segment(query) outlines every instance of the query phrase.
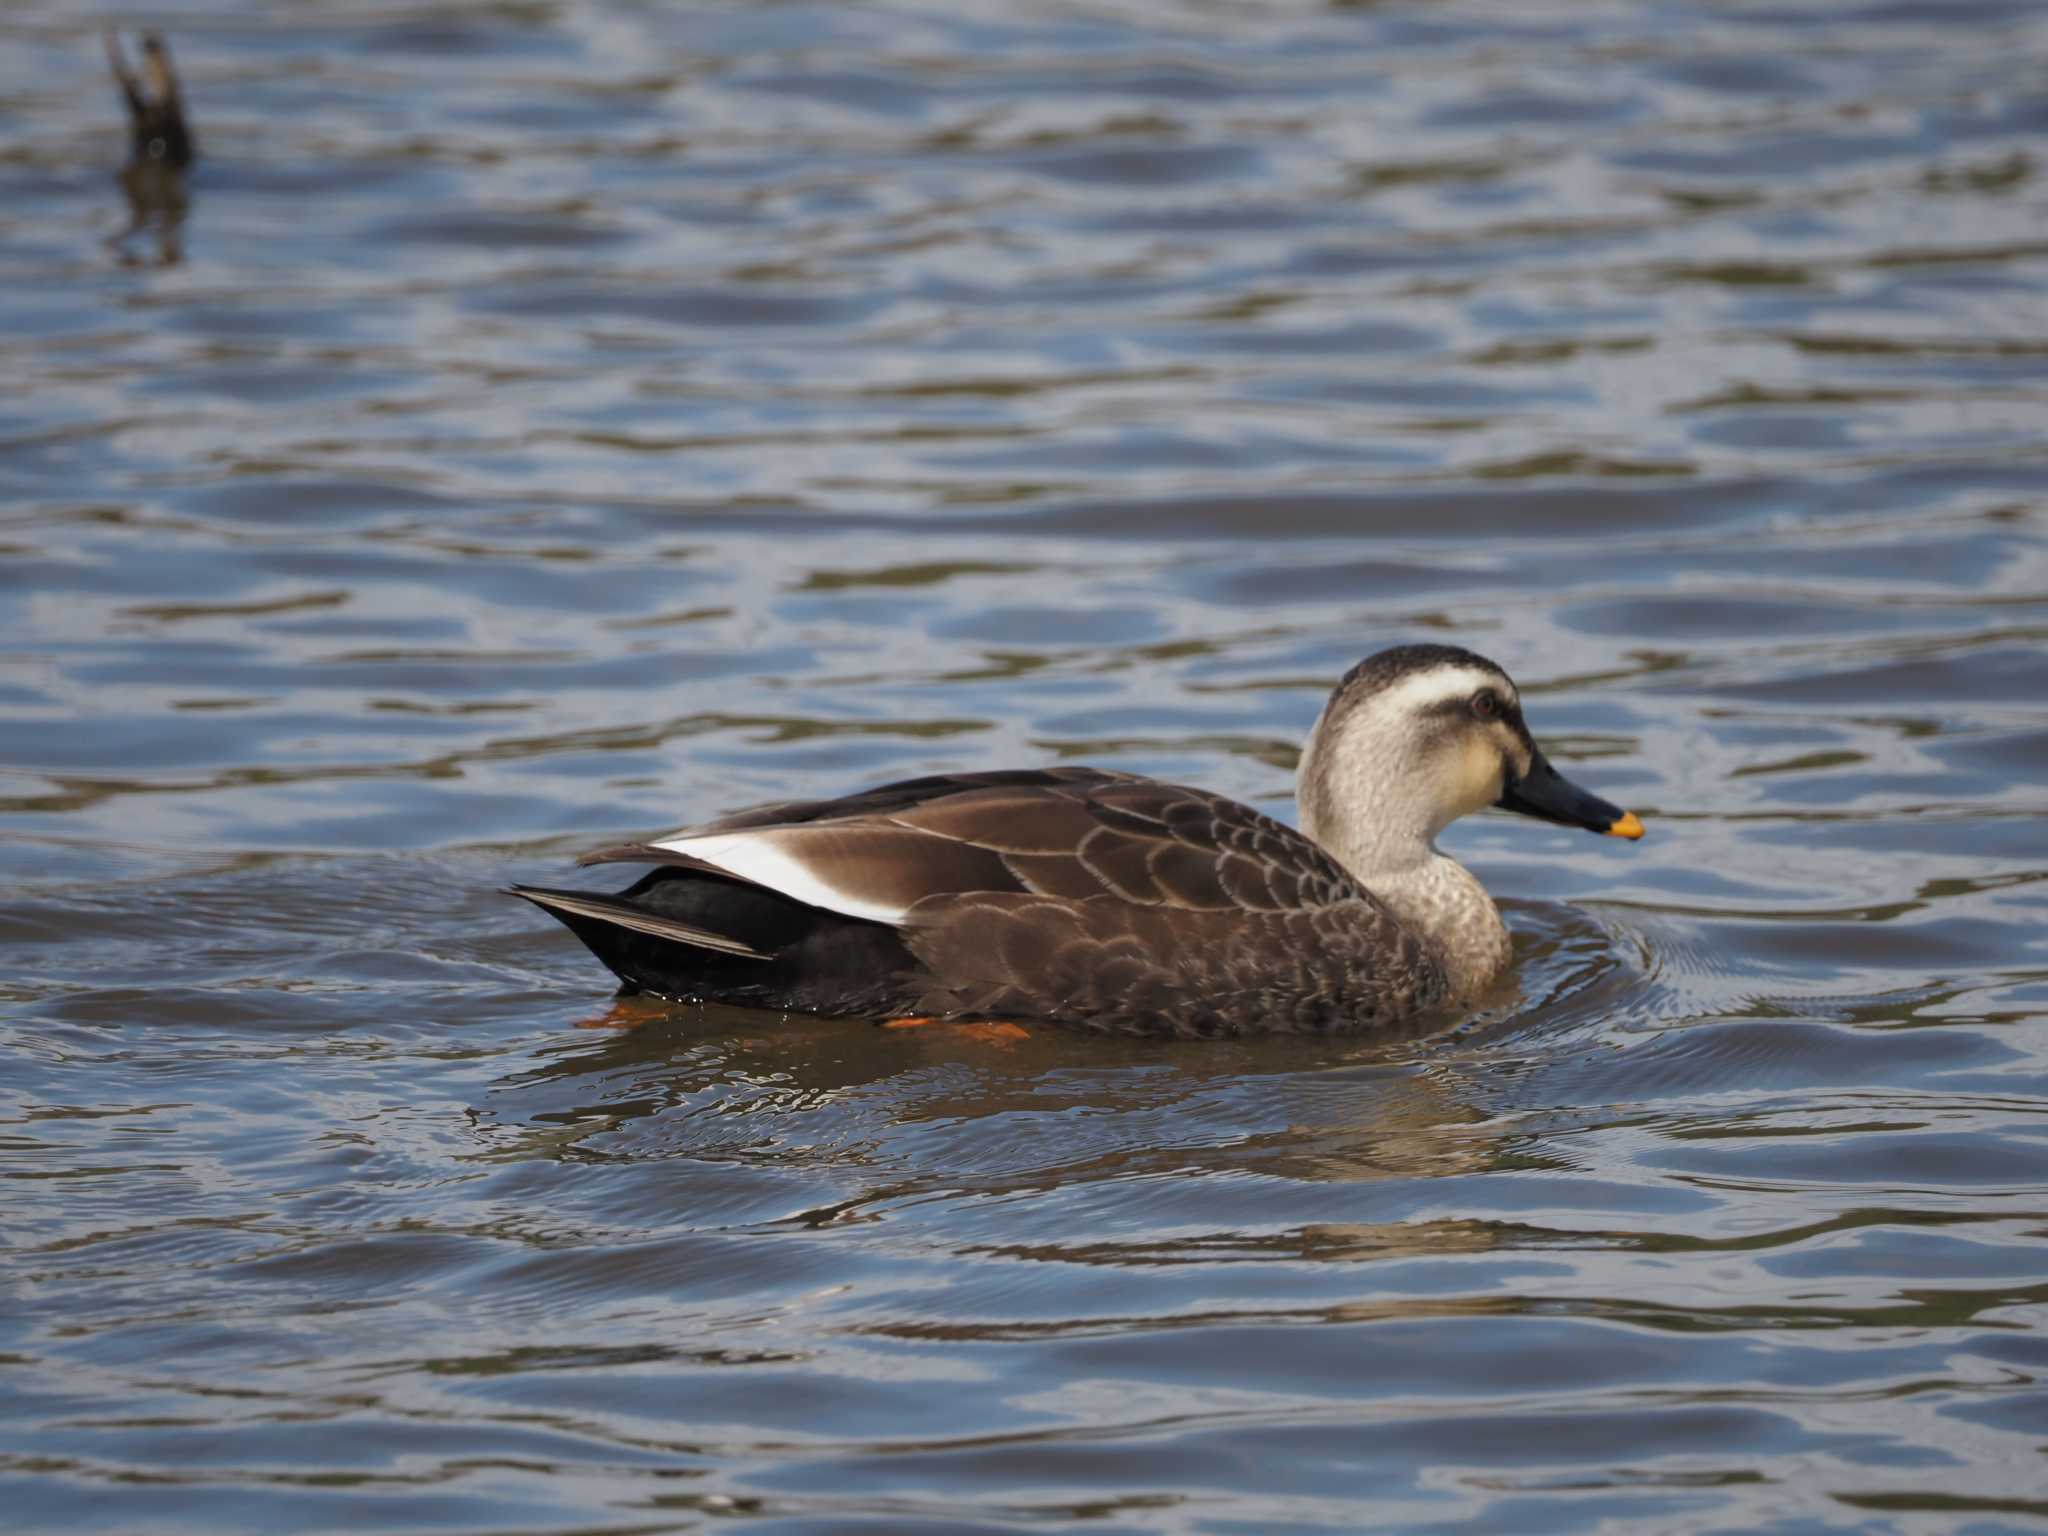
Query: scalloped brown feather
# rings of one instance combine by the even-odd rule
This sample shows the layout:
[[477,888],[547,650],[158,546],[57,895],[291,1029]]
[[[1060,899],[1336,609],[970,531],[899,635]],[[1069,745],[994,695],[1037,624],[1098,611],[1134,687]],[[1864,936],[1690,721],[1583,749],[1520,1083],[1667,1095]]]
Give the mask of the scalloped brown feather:
[[[848,899],[905,910],[900,924],[884,925],[795,902],[692,857],[642,843],[601,848],[584,862],[627,860],[669,866],[662,881],[633,888],[638,901],[659,900],[674,929],[714,928],[722,891],[752,890],[747,943],[769,955],[723,986],[731,967],[706,954],[692,961],[686,938],[651,956],[647,943],[600,947],[602,907],[582,910],[578,933],[630,985],[666,995],[732,1000],[812,1011],[873,1011],[1050,1021],[1108,1033],[1195,1036],[1367,1029],[1441,1002],[1448,989],[1436,956],[1314,842],[1269,816],[1205,791],[1102,770],[1067,767],[906,780],[833,801],[785,802],[732,815],[675,835],[759,834]],[[787,944],[763,938],[761,904],[772,899],[790,906]],[[871,967],[874,955],[908,955],[895,975],[830,974],[832,966]],[[900,944],[877,948],[893,927]]]

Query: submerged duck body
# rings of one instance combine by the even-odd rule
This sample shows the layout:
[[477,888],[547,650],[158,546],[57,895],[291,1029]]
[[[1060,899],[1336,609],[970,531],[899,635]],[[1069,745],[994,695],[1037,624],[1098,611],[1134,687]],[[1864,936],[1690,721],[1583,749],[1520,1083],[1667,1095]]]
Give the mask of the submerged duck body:
[[1510,942],[1496,907],[1474,875],[1435,847],[1436,835],[1457,816],[1492,805],[1614,836],[1641,836],[1638,819],[1564,781],[1530,738],[1513,684],[1498,666],[1460,647],[1404,646],[1368,658],[1341,680],[1310,735],[1299,773],[1300,831],[1220,795],[1113,771],[1068,766],[904,780],[835,800],[774,804],[644,842],[599,849],[580,862],[638,861],[655,867],[617,895],[513,887],[569,927],[633,992],[823,1014],[1045,1022],[1116,1034],[1195,1037],[1362,1031],[1475,997],[1507,967]]

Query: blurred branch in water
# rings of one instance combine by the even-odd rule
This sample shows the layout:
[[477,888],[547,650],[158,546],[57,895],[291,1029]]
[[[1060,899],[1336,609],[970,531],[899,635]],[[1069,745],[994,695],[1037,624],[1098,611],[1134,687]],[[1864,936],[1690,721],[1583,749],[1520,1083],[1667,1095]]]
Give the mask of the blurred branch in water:
[[181,92],[166,43],[154,31],[142,35],[142,76],[132,70],[113,31],[103,34],[107,59],[129,112],[131,136],[130,157],[118,176],[129,203],[130,223],[108,243],[123,251],[123,260],[135,259],[124,247],[133,236],[151,227],[157,231],[158,264],[173,265],[181,258],[179,236],[189,205],[183,174],[196,158],[196,145],[186,121]]

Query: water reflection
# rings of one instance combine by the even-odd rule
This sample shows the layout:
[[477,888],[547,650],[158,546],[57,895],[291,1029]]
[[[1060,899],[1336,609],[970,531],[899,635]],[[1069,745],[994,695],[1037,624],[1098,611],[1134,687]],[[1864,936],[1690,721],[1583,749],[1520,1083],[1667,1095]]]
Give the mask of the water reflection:
[[[126,165],[117,177],[127,202],[128,222],[125,228],[108,238],[108,245],[119,253],[124,265],[152,264],[166,267],[178,265],[183,255],[183,228],[191,205],[183,174],[158,162],[142,162]],[[151,254],[138,254],[135,243],[139,236],[146,247],[154,239]]]
[[471,1113],[480,1146],[492,1158],[556,1157],[635,1161],[667,1157],[858,1168],[874,1200],[894,1200],[920,1188],[1024,1189],[1158,1173],[1362,1181],[1484,1168],[1505,1123],[1457,1097],[1458,1079],[1430,1068],[1428,1041],[1461,1021],[1416,1020],[1397,1037],[1362,1043],[1256,1041],[1162,1053],[1053,1031],[997,1041],[944,1027],[892,1031],[859,1021],[814,1020],[631,1000],[605,1014],[605,1038],[552,1047],[539,1063],[498,1085]]

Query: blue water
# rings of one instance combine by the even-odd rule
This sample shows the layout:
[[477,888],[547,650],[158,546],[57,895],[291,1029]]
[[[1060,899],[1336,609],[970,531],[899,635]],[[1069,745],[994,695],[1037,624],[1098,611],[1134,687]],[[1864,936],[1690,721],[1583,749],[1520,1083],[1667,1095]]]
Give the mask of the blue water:
[[[2048,239],[2048,14],[2032,4],[724,5],[194,0],[161,8],[202,148],[182,215],[132,222],[96,7],[24,0],[0,14],[0,1487],[23,1530],[1022,1532],[2025,1530],[2048,1524],[2048,798]],[[1171,1047],[1050,1035],[1011,1045],[714,1010],[613,1008],[603,970],[501,884],[574,882],[578,850],[759,801],[938,771],[1069,760],[1187,779],[1290,816],[1295,749],[1333,679],[1384,643],[1466,643],[1507,665],[1553,758],[1650,826],[1639,846],[1490,816],[1446,838],[1502,898],[1518,943],[1513,997],[1421,1037]]]

